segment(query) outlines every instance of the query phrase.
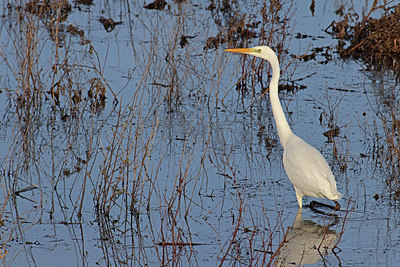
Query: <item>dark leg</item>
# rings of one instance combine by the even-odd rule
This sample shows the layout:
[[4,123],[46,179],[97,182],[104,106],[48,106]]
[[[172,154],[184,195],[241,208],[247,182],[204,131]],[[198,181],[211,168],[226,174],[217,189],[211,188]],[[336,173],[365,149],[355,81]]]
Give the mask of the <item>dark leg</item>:
[[315,206],[319,204],[323,204],[322,203],[314,201],[311,201],[309,205],[310,209],[314,212],[320,214],[322,214],[326,215],[326,213],[324,211],[318,210]]
[[[328,208],[336,211],[340,210],[340,204],[336,201],[334,199],[335,206],[334,206],[327,204],[316,201],[311,201],[310,204],[310,209],[311,209],[316,212],[317,211],[318,211],[315,206],[317,205],[319,206]],[[318,212],[316,213],[320,213],[322,212]]]
[[334,210],[336,211],[340,210],[341,206],[340,205],[337,201],[334,200],[335,205]]
[[332,216],[334,219],[334,221],[329,224],[329,228],[330,227],[337,224],[339,221],[339,217],[336,213],[332,213],[326,212],[322,210],[317,209],[316,206],[319,206],[326,207],[335,211],[336,211],[340,210],[340,206],[338,202],[337,201],[333,201],[335,202],[335,206],[330,205],[315,201],[311,201],[309,205],[310,209],[314,212],[318,214],[322,214],[328,216]]

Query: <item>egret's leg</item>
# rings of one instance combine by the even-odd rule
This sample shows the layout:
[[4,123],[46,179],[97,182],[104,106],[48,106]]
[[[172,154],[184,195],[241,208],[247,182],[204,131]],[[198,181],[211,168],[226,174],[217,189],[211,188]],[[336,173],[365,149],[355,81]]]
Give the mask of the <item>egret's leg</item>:
[[329,224],[328,223],[328,227],[330,227],[335,225],[339,223],[339,217],[335,212],[333,213],[326,212],[322,210],[317,209],[315,206],[316,205],[321,205],[326,207],[327,205],[328,207],[330,206],[333,210],[333,206],[332,206],[318,202],[314,201],[311,201],[309,206],[312,211],[318,214],[322,214],[326,216],[333,216],[334,220]]
[[316,205],[320,205],[322,206],[325,204],[315,201],[311,201],[309,205],[310,209],[314,212],[320,214],[325,214],[323,215],[327,214],[325,212],[320,210],[315,207]]
[[302,209],[302,195],[297,192],[297,190],[295,190],[296,192],[296,196],[298,204],[300,209]]

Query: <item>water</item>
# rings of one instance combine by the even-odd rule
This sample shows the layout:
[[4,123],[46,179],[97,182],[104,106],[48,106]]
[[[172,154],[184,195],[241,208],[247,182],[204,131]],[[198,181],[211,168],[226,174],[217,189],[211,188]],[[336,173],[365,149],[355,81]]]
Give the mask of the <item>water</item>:
[[[392,75],[365,71],[362,63],[338,58],[333,48],[337,41],[323,31],[336,17],[337,3],[316,6],[315,15],[311,15],[308,2],[292,7],[287,3],[277,13],[282,20],[287,9],[290,16],[287,32],[306,34],[306,38],[283,38],[283,32],[277,31],[270,35],[277,47],[280,39],[290,54],[302,54],[315,47],[324,47],[332,57],[328,62],[322,53],[318,53],[315,60],[295,62],[286,68],[292,58],[288,55],[282,58],[282,84],[295,81],[295,91],[281,91],[280,97],[290,125],[295,133],[322,152],[335,174],[339,189],[344,195],[337,218],[314,213],[305,207],[300,217],[293,188],[284,171],[281,160],[282,149],[279,144],[267,95],[255,102],[267,86],[268,66],[261,67],[263,82],[256,81],[260,61],[223,52],[223,48],[258,44],[258,39],[247,40],[235,35],[214,49],[205,49],[206,41],[232,29],[233,17],[245,14],[248,20],[260,21],[260,4],[232,3],[229,9],[217,4],[216,9],[208,10],[210,3],[171,3],[163,10],[146,10],[143,4],[114,1],[88,5],[73,3],[66,20],[59,22],[60,45],[56,46],[47,24],[49,19],[36,20],[37,56],[28,80],[23,83],[17,79],[19,73],[29,74],[29,67],[23,73],[16,59],[27,44],[19,35],[17,5],[3,6],[2,30],[1,99],[2,104],[1,149],[2,221],[2,250],[4,264],[13,266],[78,265],[210,265],[225,264],[264,265],[270,262],[281,263],[287,256],[304,264],[323,265],[395,265],[400,258],[398,250],[399,236],[397,207],[386,181],[390,174],[390,168],[382,157],[384,135],[377,110],[390,110],[389,98],[398,90]],[[107,33],[99,20],[101,16],[123,22]],[[340,134],[331,142],[322,134],[330,129],[330,122],[340,128]],[[42,86],[39,94],[18,101],[18,95],[27,96],[27,85]],[[84,31],[84,37],[74,36],[63,30],[71,24]],[[59,104],[52,102],[51,87],[60,91]],[[102,85],[106,90],[106,106],[99,105],[102,95]],[[187,36],[188,43],[181,48],[181,36]],[[242,75],[246,77],[239,91],[237,85]],[[364,6],[355,6],[356,10],[369,10]]]

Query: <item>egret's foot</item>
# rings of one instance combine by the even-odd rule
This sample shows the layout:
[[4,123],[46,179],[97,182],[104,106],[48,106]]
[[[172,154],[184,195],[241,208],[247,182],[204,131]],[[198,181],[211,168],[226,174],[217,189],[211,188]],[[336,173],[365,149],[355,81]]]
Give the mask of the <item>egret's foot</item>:
[[341,206],[340,205],[337,201],[334,200],[335,205],[334,210],[336,211],[340,210]]
[[320,210],[315,207],[317,205],[323,204],[322,203],[314,201],[311,201],[309,205],[309,208],[314,212],[320,214],[326,215],[326,213],[325,212]]
[[310,210],[311,210],[316,213],[321,214],[327,215],[326,214],[326,213],[321,210],[320,210],[316,208],[315,207],[315,203],[316,205],[315,201],[311,201],[310,204]]
[[316,201],[311,201],[309,205],[310,209],[314,212],[318,214],[321,214],[327,216],[331,216],[335,219],[328,225],[331,226],[336,225],[339,221],[339,217],[338,215],[334,213],[326,212],[322,210],[317,209],[316,206],[320,206],[328,208],[333,210],[336,211],[340,209],[340,205],[335,201],[336,206],[334,206],[326,204]]
[[319,206],[328,208],[336,211],[340,210],[340,205],[337,201],[333,201],[335,202],[335,206],[334,206],[320,202],[316,201],[311,201],[310,204],[310,208],[312,209],[316,209],[315,206],[317,205]]

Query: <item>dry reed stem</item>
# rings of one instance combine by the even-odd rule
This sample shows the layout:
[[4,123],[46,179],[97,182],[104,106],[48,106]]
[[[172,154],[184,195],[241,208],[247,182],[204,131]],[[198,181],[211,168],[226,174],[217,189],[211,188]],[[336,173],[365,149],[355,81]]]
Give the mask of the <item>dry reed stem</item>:
[[[43,8],[33,15],[23,8],[12,11],[18,14],[19,19],[10,22],[10,27],[5,27],[10,38],[9,48],[16,53],[7,54],[1,49],[0,54],[14,79],[6,89],[12,108],[9,114],[9,118],[16,121],[10,135],[10,144],[5,161],[1,164],[9,175],[8,183],[4,185],[8,192],[22,193],[21,189],[36,183],[41,187],[50,185],[51,190],[45,196],[51,198],[49,211],[51,221],[57,204],[66,204],[65,199],[61,200],[57,187],[58,183],[63,183],[62,195],[66,197],[65,178],[74,173],[79,174],[84,164],[86,172],[90,172],[89,162],[94,135],[94,118],[96,106],[92,109],[87,109],[86,105],[81,97],[84,85],[81,81],[86,78],[82,69],[89,68],[84,66],[82,61],[78,64],[72,63],[68,53],[70,47],[60,48],[60,34],[61,12],[59,6],[52,11],[51,26],[43,15]],[[21,236],[34,224],[42,220],[45,200],[41,189],[39,193],[32,192],[32,197],[26,197],[20,194],[14,197],[21,197],[32,202],[33,210],[25,210],[15,201],[10,203],[11,213],[15,215],[18,231],[12,230],[12,235]],[[89,111],[92,116],[90,133],[86,158],[82,156],[77,146],[84,131],[81,127],[85,115]],[[69,113],[70,125],[60,125],[58,119],[59,112]],[[84,194],[86,185],[85,176],[82,184],[77,178],[72,183],[72,192],[75,183],[82,186]],[[50,36],[43,28],[43,24],[53,27]],[[50,150],[51,159],[45,163],[44,155]],[[60,135],[67,136],[66,140],[58,143]],[[84,197],[82,193],[79,214],[80,216]],[[64,154],[59,153],[62,145],[66,145]],[[47,94],[51,97],[53,106],[49,105]],[[30,221],[31,225],[19,223],[23,220]],[[91,69],[96,71],[96,66],[92,64]],[[77,165],[70,162],[71,157],[73,162],[79,161]],[[80,206],[74,202],[74,207]],[[12,255],[12,259],[18,255]],[[51,88],[49,92],[45,91]]]
[[[89,184],[91,185],[103,252],[105,264],[118,264],[136,258],[138,264],[149,261],[143,246],[137,255],[133,244],[130,256],[127,249],[120,250],[118,242],[118,230],[125,228],[123,242],[130,240],[134,244],[135,233],[140,244],[145,236],[150,235],[154,245],[161,244],[153,249],[162,264],[176,265],[184,261],[183,257],[187,255],[187,261],[191,262],[194,243],[189,221],[194,209],[202,205],[195,202],[195,192],[200,191],[203,182],[202,175],[206,168],[204,161],[210,156],[209,143],[214,133],[212,127],[196,133],[197,117],[205,118],[207,110],[203,108],[203,98],[207,92],[204,88],[189,88],[193,73],[204,79],[210,79],[204,74],[195,74],[197,65],[188,73],[185,68],[200,61],[203,66],[207,64],[205,55],[202,60],[191,62],[190,49],[182,51],[177,45],[181,34],[185,34],[187,20],[184,12],[176,19],[175,28],[162,34],[162,40],[154,40],[146,52],[142,78],[134,88],[135,92],[129,107],[118,106],[115,111],[117,119],[107,140],[100,138],[98,133],[102,127],[96,124],[96,112],[102,108],[93,96],[87,103],[85,97],[91,89],[102,91],[104,87],[116,98],[112,85],[107,82],[107,76],[96,51],[93,47],[87,49],[93,53],[85,63],[78,63],[69,50],[73,46],[63,38],[61,5],[52,12],[50,18],[42,11],[29,17],[36,23],[25,23],[23,27],[36,26],[25,30],[29,39],[27,44],[15,44],[28,48],[18,55],[22,78],[17,90],[8,92],[17,98],[20,124],[13,134],[15,141],[9,152],[8,169],[17,173],[29,172],[30,163],[39,144],[35,142],[40,131],[34,125],[47,107],[46,94],[50,95],[53,109],[65,114],[67,122],[63,130],[57,130],[57,112],[52,113],[51,119],[47,122],[50,134],[45,146],[52,151],[49,167],[51,188],[51,218],[56,217],[57,204],[61,207],[73,203],[72,214],[62,211],[65,221],[71,221],[75,212],[80,220],[88,197]],[[261,251],[256,253],[255,248],[261,241],[260,250],[270,250],[275,229],[270,226],[268,234],[258,232],[257,222],[253,219],[251,210],[246,204],[246,190],[241,190],[237,183],[235,160],[227,158],[215,159],[223,170],[229,169],[233,174],[229,179],[234,184],[237,194],[232,198],[238,215],[233,224],[232,233],[221,251],[222,263],[231,260],[239,263],[244,260],[251,262],[266,262],[266,253]],[[160,167],[165,161],[169,139],[166,134],[160,138],[160,126],[163,114],[163,104],[167,106],[166,113],[178,112],[188,95],[184,92],[191,89],[198,98],[195,109],[202,111],[189,118],[189,130],[184,135],[183,144],[178,152],[177,166],[174,170],[172,188],[163,188],[161,183],[165,181]],[[52,33],[45,39],[54,42],[50,63],[42,70],[36,66],[41,64],[40,57],[44,46],[40,41],[41,23],[46,24]],[[266,19],[263,23],[261,41],[268,32],[271,38],[276,29],[271,29]],[[210,100],[219,92],[221,76],[206,97]],[[244,258],[241,254],[242,244],[250,244],[250,258]],[[6,185],[16,191],[20,186],[20,181],[16,178],[12,184]],[[154,212],[159,210],[160,225],[153,225]],[[149,224],[140,229],[141,220],[147,213]],[[265,18],[271,19],[280,12],[277,8]],[[251,226],[246,226],[245,214],[250,214]],[[19,134],[23,141],[22,150],[17,144]],[[13,165],[12,156],[16,151],[18,162]],[[101,163],[96,177],[97,166],[94,162],[98,159]],[[66,139],[58,145],[59,135]],[[81,163],[75,168],[74,164],[79,158]],[[19,169],[18,165],[26,165],[25,170]],[[60,156],[57,152],[64,149],[65,153]],[[286,34],[284,27],[277,32]],[[268,6],[270,2],[264,1],[264,8]],[[66,179],[73,174],[72,182]],[[18,80],[20,74],[13,70]],[[270,224],[264,207],[266,221]],[[131,230],[135,224],[137,233]],[[254,78],[253,83],[262,82]],[[85,144],[80,146],[83,137]],[[199,164],[197,156],[202,157]],[[46,71],[52,73],[46,77]],[[152,206],[158,200],[159,205]],[[29,117],[30,112],[36,116]],[[86,73],[91,70],[92,76]],[[149,84],[157,85],[149,88]],[[73,192],[79,192],[78,197]],[[215,103],[219,105],[217,97]]]

